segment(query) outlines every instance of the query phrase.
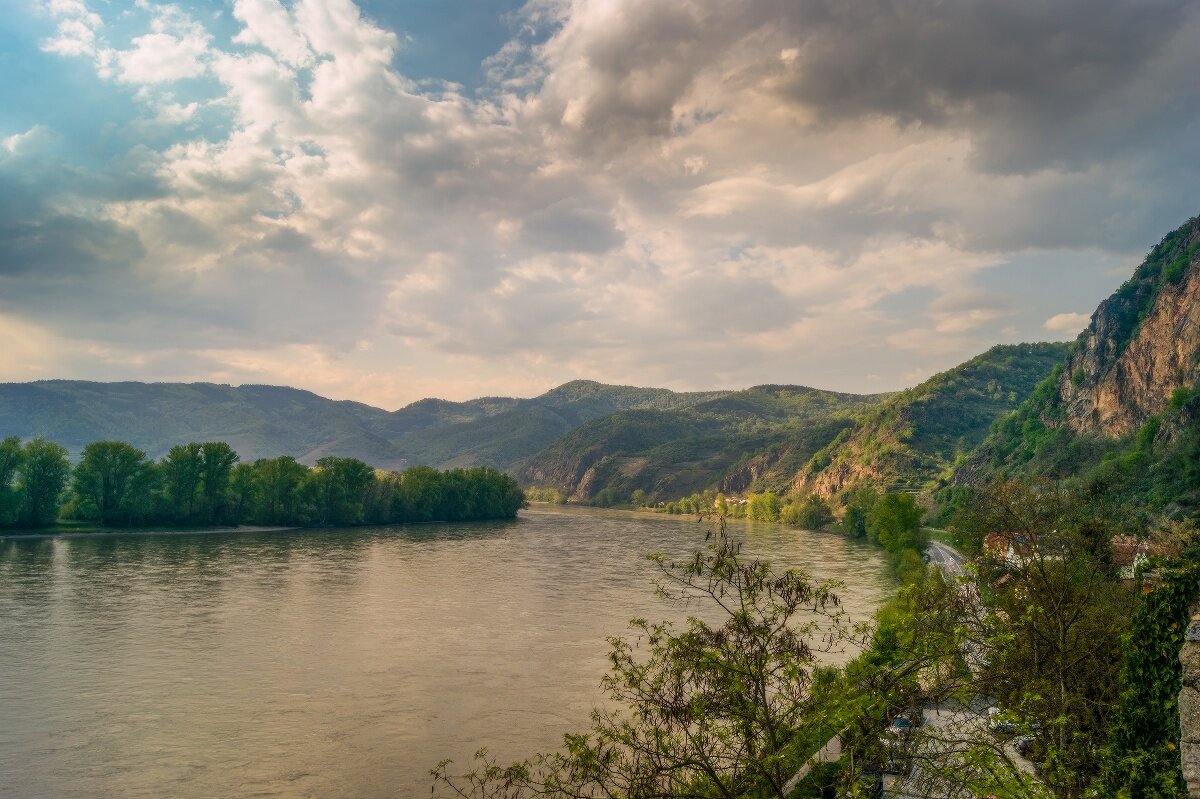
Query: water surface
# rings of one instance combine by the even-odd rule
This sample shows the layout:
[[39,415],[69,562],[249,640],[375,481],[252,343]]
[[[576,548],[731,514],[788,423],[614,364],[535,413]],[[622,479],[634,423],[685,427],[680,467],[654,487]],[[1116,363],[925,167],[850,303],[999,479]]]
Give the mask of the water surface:
[[[429,769],[443,756],[464,763],[482,744],[506,759],[557,746],[563,733],[585,727],[606,663],[605,635],[622,632],[630,617],[664,618],[679,615],[652,595],[650,551],[682,556],[704,539],[695,522],[646,514],[534,509],[515,521],[341,530],[0,540],[0,797],[356,797],[427,797]],[[843,603],[858,618],[867,616],[894,587],[877,551],[844,539],[771,525],[735,527],[749,549],[783,565],[805,567],[814,577],[844,580]]]

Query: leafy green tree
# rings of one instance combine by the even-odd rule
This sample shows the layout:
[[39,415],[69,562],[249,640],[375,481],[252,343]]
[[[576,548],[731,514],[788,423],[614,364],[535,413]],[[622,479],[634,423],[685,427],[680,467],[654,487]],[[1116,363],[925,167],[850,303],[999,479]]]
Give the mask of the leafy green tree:
[[833,513],[826,501],[819,495],[811,494],[801,503],[793,503],[785,509],[783,519],[788,524],[799,526],[808,530],[819,530],[834,521]]
[[173,446],[162,464],[162,472],[168,508],[168,512],[174,521],[189,524],[198,522],[197,509],[200,502],[204,470],[202,447],[201,443],[194,442],[187,444]]
[[73,488],[76,498],[75,508],[82,518],[99,520],[104,525],[132,524],[149,510],[153,466],[142,451],[124,442],[102,441],[86,445],[74,471]]
[[770,491],[761,493],[752,493],[747,496],[747,518],[758,521],[778,521],[782,507],[779,497]]
[[424,466],[415,466],[403,471],[401,491],[402,505],[402,521],[411,522],[421,522],[434,520],[436,511],[441,507],[441,492],[442,474],[435,469]]
[[307,474],[308,469],[289,455],[272,459],[260,459],[253,464],[256,502],[255,520],[265,524],[294,524],[299,522],[300,501],[299,489]]
[[630,503],[636,508],[645,507],[648,503],[649,499],[646,491],[642,489],[637,489],[632,492],[630,499]]
[[320,524],[350,525],[359,523],[362,519],[364,491],[373,479],[374,473],[372,468],[360,460],[328,456],[317,460],[316,468],[310,471],[306,479],[308,489],[312,494],[315,511],[315,521]]
[[255,481],[255,470],[253,464],[239,463],[231,468],[229,484],[229,506],[232,519],[235,523],[241,524],[251,516],[255,505],[257,494],[257,487]]
[[39,437],[26,442],[22,452],[22,458],[17,470],[18,479],[17,483],[22,502],[19,517],[20,524],[35,528],[53,525],[57,518],[60,498],[66,486],[70,472],[67,451],[59,445]]
[[1138,524],[1130,509],[1102,492],[1075,491],[1058,484],[1008,481],[982,487],[955,520],[956,527],[973,526],[976,535],[999,531],[1014,537],[1018,562],[986,556],[980,562],[980,579],[986,587],[986,612],[979,621],[979,643],[984,654],[980,680],[1001,707],[1010,711],[1029,728],[1042,753],[1039,774],[1055,796],[1065,799],[1082,796],[1100,774],[1102,754],[1118,699],[1122,652],[1118,643],[1129,625],[1135,593],[1121,582],[1111,560],[1111,536]]
[[17,521],[21,509],[22,497],[17,486],[17,478],[23,455],[20,439],[16,437],[9,437],[0,442],[0,526],[10,526]]
[[1160,567],[1158,585],[1146,585],[1137,598],[1131,623],[1121,642],[1124,658],[1118,680],[1119,700],[1110,729],[1110,742],[1105,752],[1101,783],[1104,796],[1117,799],[1186,799],[1188,792],[1182,771],[1179,746],[1181,736],[1179,695],[1183,685],[1183,672],[1180,655],[1189,621],[1189,606],[1194,601],[1200,580],[1200,562],[1181,559]]
[[229,507],[230,478],[232,469],[240,458],[226,442],[207,442],[200,445],[200,478],[206,521],[210,523],[219,523],[228,520]]
[[847,493],[843,498],[846,508],[841,525],[843,530],[853,537],[858,538],[866,538],[868,534],[868,520],[879,497],[878,492],[867,486],[862,486]]
[[921,531],[921,522],[923,510],[910,494],[886,494],[874,504],[867,520],[868,537],[877,542],[890,554],[898,555],[907,550],[922,550],[927,542]]

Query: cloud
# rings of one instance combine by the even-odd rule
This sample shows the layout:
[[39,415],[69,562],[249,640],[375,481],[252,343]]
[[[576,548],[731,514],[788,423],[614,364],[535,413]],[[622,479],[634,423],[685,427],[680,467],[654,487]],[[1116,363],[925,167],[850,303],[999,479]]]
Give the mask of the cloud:
[[1090,316],[1086,314],[1070,312],[1055,314],[1044,322],[1043,327],[1047,330],[1057,333],[1076,334],[1089,324]]
[[480,64],[487,80],[474,92],[446,82],[414,81],[395,67],[407,40],[349,0],[234,0],[232,8],[49,0],[46,56],[87,58],[99,81],[129,94],[136,118],[113,118],[92,140],[55,143],[53,126],[0,132],[4,252],[4,312],[47,320],[61,341],[87,340],[106,348],[115,374],[213,374],[395,395],[394,405],[421,394],[474,395],[467,373],[489,392],[522,390],[575,376],[693,388],[788,381],[877,391],[968,357],[997,341],[1078,329],[1077,315],[1051,313],[1008,265],[1029,254],[1101,254],[1096,269],[1131,260],[1172,226],[1194,213],[1200,90],[1200,9],[1184,1],[1154,0],[1141,5],[1015,2],[914,3],[886,8],[860,0],[638,3],[634,0],[536,0],[510,17],[514,38]]

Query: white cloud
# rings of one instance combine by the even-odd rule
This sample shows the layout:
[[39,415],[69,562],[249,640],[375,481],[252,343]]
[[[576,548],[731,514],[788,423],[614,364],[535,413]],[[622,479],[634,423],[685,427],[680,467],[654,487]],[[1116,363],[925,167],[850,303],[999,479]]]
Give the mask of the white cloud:
[[1064,333],[1075,334],[1085,328],[1090,322],[1090,316],[1082,313],[1064,312],[1055,315],[1046,320],[1043,324],[1044,329],[1057,333]]
[[[315,385],[352,384],[379,396],[420,378],[421,392],[469,394],[462,370],[498,391],[507,370],[522,387],[573,375],[685,386],[795,380],[851,388],[896,385],[935,353],[946,365],[1002,338],[1035,337],[1049,308],[981,301],[979,285],[1019,252],[1094,249],[1121,254],[1175,223],[1199,171],[1187,135],[1168,136],[1151,154],[1127,127],[1098,125],[1094,140],[1050,112],[1055,90],[1094,122],[1162,99],[1158,86],[1178,85],[1174,108],[1189,108],[1197,56],[1184,46],[1200,14],[1186,14],[1158,51],[1134,35],[1119,53],[1100,46],[1075,51],[1082,85],[1029,81],[987,40],[977,98],[967,77],[940,73],[941,58],[960,71],[971,67],[970,45],[923,23],[924,5],[896,28],[938,47],[907,55],[861,4],[846,0],[845,19],[822,13],[823,4],[620,1],[531,2],[514,19],[518,35],[485,64],[492,79],[476,93],[411,82],[393,66],[402,41],[347,0],[235,0],[232,14],[241,29],[222,42],[178,7],[140,0],[140,29],[121,42],[81,0],[51,0],[58,27],[48,51],[93,57],[100,74],[137,86],[153,120],[187,127],[178,140],[148,155],[156,189],[97,200],[87,212],[138,235],[143,306],[197,315],[193,326],[175,325],[171,342],[145,337],[145,345],[204,353],[200,363],[237,362],[235,373]],[[978,15],[968,8],[951,15],[949,34],[978,35]],[[173,82],[199,77],[219,97],[197,99]],[[1044,326],[1055,332],[1081,328],[1086,317],[1059,313]],[[1068,132],[1090,155],[1067,159],[1055,148]],[[870,49],[894,53],[895,74],[879,74]],[[135,336],[93,320],[96,336]],[[206,127],[197,121],[212,109],[224,124]],[[1026,149],[1009,150],[998,130]]]

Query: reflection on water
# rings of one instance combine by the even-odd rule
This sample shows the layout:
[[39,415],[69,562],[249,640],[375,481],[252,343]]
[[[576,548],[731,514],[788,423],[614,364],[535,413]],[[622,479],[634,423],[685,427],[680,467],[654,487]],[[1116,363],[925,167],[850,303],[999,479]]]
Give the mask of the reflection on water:
[[[157,535],[0,540],[0,797],[387,797],[428,795],[428,770],[443,756],[465,763],[481,744],[507,759],[556,746],[564,732],[585,727],[605,665],[605,635],[621,632],[631,616],[664,617],[673,613],[652,596],[649,551],[681,556],[703,541],[703,528],[678,518],[573,510],[532,510],[512,522],[274,533]],[[857,619],[867,616],[893,587],[876,551],[842,539],[774,526],[737,526],[748,551],[846,583],[842,601]]]

